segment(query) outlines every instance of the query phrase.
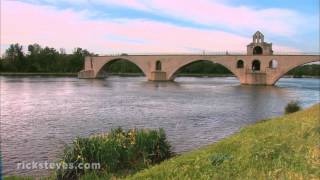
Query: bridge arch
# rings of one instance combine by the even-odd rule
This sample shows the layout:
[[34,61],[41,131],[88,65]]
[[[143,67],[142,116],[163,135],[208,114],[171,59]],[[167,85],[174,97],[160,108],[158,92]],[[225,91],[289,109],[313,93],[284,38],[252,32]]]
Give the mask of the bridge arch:
[[145,68],[138,63],[133,60],[132,60],[128,58],[115,58],[104,62],[104,63],[100,65],[96,71],[96,77],[102,77],[106,76],[104,74],[104,67],[105,69],[107,65],[108,66],[116,62],[121,61],[127,61],[137,66],[144,75],[145,76],[147,76],[147,72],[148,73]]
[[172,70],[168,73],[168,79],[170,80],[174,80],[177,74],[178,73],[184,68],[192,64],[203,61],[208,62],[209,62],[221,65],[227,69],[240,81],[238,73],[236,72],[234,66],[233,69],[231,66],[235,64],[230,65],[226,63],[223,61],[219,61],[204,59],[194,59],[192,60],[186,61],[186,62],[177,66]]
[[261,69],[261,64],[260,60],[256,59],[252,61],[252,71],[260,71]]
[[244,61],[240,59],[240,60],[237,61],[237,63],[236,67],[239,69],[245,68],[244,67]]
[[269,60],[269,68],[274,69],[278,67],[278,61],[274,59],[273,58],[270,62]]
[[279,73],[275,74],[277,75],[273,77],[275,78],[272,78],[272,83],[270,84],[274,84],[273,85],[277,83],[277,80],[278,82],[280,78],[281,78],[291,70],[297,67],[302,66],[306,64],[312,63],[315,62],[320,62],[320,59],[311,59],[304,61],[294,65],[290,66],[284,70]]

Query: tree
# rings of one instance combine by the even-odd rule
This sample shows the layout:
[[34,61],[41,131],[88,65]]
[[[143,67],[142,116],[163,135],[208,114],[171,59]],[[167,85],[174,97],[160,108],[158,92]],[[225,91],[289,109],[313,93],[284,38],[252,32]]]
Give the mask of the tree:
[[40,53],[42,49],[40,45],[35,43],[36,44],[29,45],[28,47],[29,55],[36,55]]
[[6,49],[5,58],[6,58],[10,60],[14,61],[18,59],[23,57],[24,55],[22,51],[23,47],[21,45],[17,44],[11,44],[7,50]]
[[15,44],[11,44],[7,50],[6,49],[5,55],[5,59],[9,62],[7,62],[10,67],[12,67],[12,70],[15,71],[24,71],[24,67],[26,64],[24,55],[23,51],[23,47],[17,43]]

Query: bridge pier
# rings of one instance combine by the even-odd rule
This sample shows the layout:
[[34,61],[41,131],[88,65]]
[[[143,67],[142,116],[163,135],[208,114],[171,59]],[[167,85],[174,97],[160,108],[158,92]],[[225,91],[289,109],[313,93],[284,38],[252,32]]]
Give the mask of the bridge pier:
[[168,81],[167,77],[166,72],[162,71],[152,71],[150,76],[148,77],[151,77],[147,80],[154,81]]
[[252,85],[268,85],[266,80],[267,78],[267,74],[264,72],[248,72],[245,74],[245,78],[244,82],[241,82],[241,84]]
[[92,79],[97,78],[95,75],[94,71],[92,70],[83,70],[79,72],[78,73],[78,78],[83,79]]

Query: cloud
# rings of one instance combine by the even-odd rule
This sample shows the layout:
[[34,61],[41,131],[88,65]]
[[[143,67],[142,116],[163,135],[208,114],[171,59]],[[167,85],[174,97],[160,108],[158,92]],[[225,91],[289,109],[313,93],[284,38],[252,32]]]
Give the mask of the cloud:
[[295,34],[302,25],[306,25],[307,18],[296,12],[291,10],[275,8],[263,9],[256,9],[244,6],[235,7],[223,4],[223,1],[201,0],[193,1],[195,0],[176,0],[172,1],[162,0],[152,0],[146,2],[145,8],[149,8],[155,13],[163,14],[170,16],[203,24],[222,27],[230,29],[234,31],[254,31],[258,29],[264,32],[285,36],[291,36]]
[[96,1],[102,3],[106,4],[110,4],[122,6],[128,7],[140,10],[148,11],[150,10],[143,2],[135,0],[98,0]]
[[[125,19],[119,20],[108,19],[100,20],[92,20],[86,18],[88,11],[84,11],[76,12],[70,9],[62,10],[58,10],[50,6],[40,6],[14,1],[3,1],[2,6],[1,27],[2,45],[19,42],[24,45],[35,43],[51,46],[57,48],[65,48],[70,51],[73,47],[82,47],[98,53],[112,53],[125,52],[130,53],[175,52],[195,52],[199,53],[203,50],[210,51],[245,51],[246,46],[251,40],[251,38],[221,31],[206,30],[187,27],[182,27],[155,21],[138,19],[132,20]],[[281,49],[292,50],[294,49],[283,47]]]
[[187,22],[191,22],[217,28],[223,28],[233,32],[250,32],[258,30],[271,34],[281,36],[286,36],[288,37],[296,34],[300,32],[300,28],[310,24],[314,18],[305,16],[295,11],[282,8],[274,8],[258,9],[253,7],[243,6],[235,6],[227,5],[225,0],[147,0],[69,0],[46,0],[44,1],[30,0],[25,1],[40,2],[53,5],[60,4],[73,4],[73,6],[80,6],[85,9],[86,8],[93,4],[98,4],[102,6],[120,6],[145,12],[151,13],[156,15]]

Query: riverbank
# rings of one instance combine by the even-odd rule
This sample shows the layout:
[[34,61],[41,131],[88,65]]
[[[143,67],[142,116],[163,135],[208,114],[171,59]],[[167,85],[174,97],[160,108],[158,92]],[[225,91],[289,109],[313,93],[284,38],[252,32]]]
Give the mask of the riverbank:
[[[126,179],[223,179],[317,179],[320,175],[320,152],[319,148],[320,130],[320,121],[319,117],[320,111],[320,103],[305,110],[295,113],[261,121],[243,128],[237,133],[218,142],[178,156],[145,170],[139,172],[131,176],[123,177]],[[116,178],[106,174],[99,178],[94,174],[88,174],[82,177],[82,179],[97,179]],[[5,177],[6,180],[17,179],[28,179],[21,177]]]
[[46,77],[50,76],[57,77],[77,77],[77,73],[37,73],[21,72],[0,72],[0,76],[42,76]]
[[317,179],[320,175],[320,151],[319,147],[320,131],[320,121],[319,117],[320,111],[320,103],[306,110],[272,119],[268,119],[246,127],[242,129],[237,133],[219,142],[182,155],[171,159],[158,165],[129,177],[126,179]]

